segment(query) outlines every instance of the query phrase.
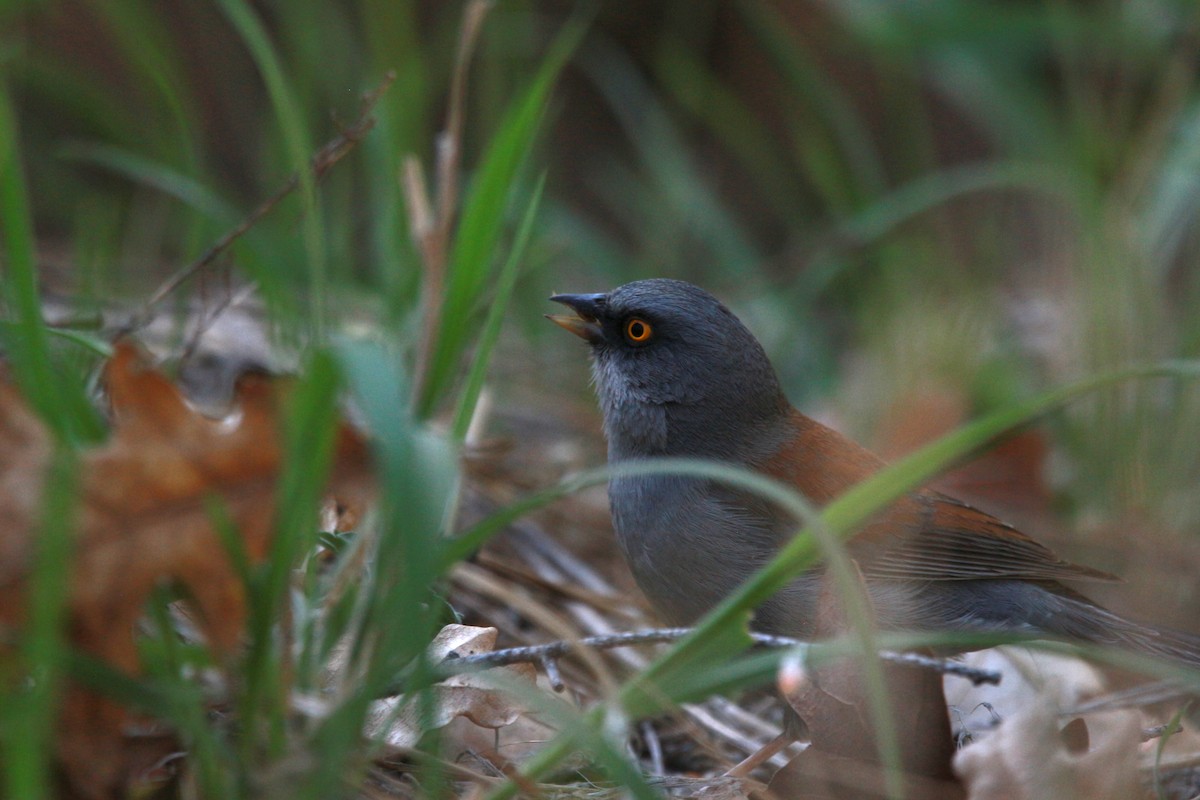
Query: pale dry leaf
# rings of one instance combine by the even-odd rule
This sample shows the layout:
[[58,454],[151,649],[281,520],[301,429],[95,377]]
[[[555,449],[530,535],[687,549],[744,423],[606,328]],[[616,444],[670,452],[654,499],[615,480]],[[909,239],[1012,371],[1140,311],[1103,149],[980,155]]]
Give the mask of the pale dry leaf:
[[997,726],[998,721],[1031,707],[1049,704],[1057,711],[1074,707],[1084,700],[1101,694],[1105,688],[1105,680],[1097,668],[1082,659],[1060,654],[1013,646],[992,648],[962,655],[963,662],[972,668],[1002,674],[1003,680],[997,685],[985,684],[975,685],[958,677],[947,675],[943,680],[946,701],[950,709],[951,723],[958,731],[976,739],[986,735]]
[[1122,711],[1065,719],[1060,712],[1104,691],[1105,679],[1094,666],[1078,658],[1019,647],[1000,647],[964,656],[971,666],[1002,672],[1004,679],[999,686],[973,686],[946,678],[947,699],[954,709],[952,716],[976,741],[957,753],[953,767],[968,786],[970,800],[1066,798],[1125,798],[1137,795],[1140,733],[1143,725],[1142,715],[1135,711]]
[[968,787],[968,800],[1059,800],[1077,798],[1092,800],[1126,800],[1139,794],[1138,752],[1141,729],[1140,715],[1132,711],[1117,711],[1077,718],[1064,724],[1051,702],[1033,705],[1005,719],[990,736],[961,750],[954,759],[955,771]]
[[442,731],[440,751],[446,760],[460,762],[466,754],[485,754],[494,764],[498,761],[504,764],[521,764],[544,747],[558,733],[558,729],[530,713],[522,713],[512,723],[496,729],[479,726],[466,717],[459,717],[451,721]]
[[482,627],[457,624],[451,624],[443,627],[427,648],[430,659],[435,663],[440,663],[448,658],[469,656],[494,651],[499,629],[492,627]]
[[[515,723],[527,710],[514,693],[514,688],[535,688],[537,673],[532,664],[515,664],[482,671],[452,676],[433,687],[428,710],[423,708],[421,698],[402,696],[379,701],[373,706],[367,728],[369,735],[397,748],[412,747],[427,731],[443,728],[458,717],[465,718],[475,725],[493,731]],[[462,656],[491,651],[495,644],[498,629],[448,624],[428,647],[434,663],[439,663],[455,653]],[[449,743],[447,747],[453,749],[456,745]]]

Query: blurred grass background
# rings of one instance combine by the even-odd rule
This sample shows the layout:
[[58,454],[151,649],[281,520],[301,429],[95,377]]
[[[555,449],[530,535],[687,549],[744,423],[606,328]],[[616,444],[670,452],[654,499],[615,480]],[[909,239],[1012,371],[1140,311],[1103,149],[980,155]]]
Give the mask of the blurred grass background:
[[[730,300],[767,342],[797,401],[838,397],[851,358],[871,361],[871,388],[837,401],[865,437],[889,396],[939,377],[969,387],[972,406],[986,408],[1039,384],[1138,359],[1195,354],[1197,282],[1196,7],[1185,0],[1117,2],[740,2],[598,3],[585,41],[559,85],[534,161],[549,176],[545,208],[515,300],[523,333],[555,356],[568,351],[537,323],[547,288],[604,288],[638,277],[665,275],[695,280]],[[137,298],[165,269],[193,257],[274,188],[357,110],[358,96],[394,69],[398,79],[379,107],[379,126],[313,196],[258,225],[236,250],[232,261],[281,310],[308,310],[312,295],[327,294],[395,322],[411,321],[421,277],[397,176],[406,153],[430,162],[444,111],[461,9],[460,3],[262,3],[255,7],[287,86],[271,88],[228,3],[118,2],[9,2],[3,11],[5,68],[19,117],[43,273],[64,281],[77,299]],[[1090,411],[1105,418],[1103,438],[1064,428],[1082,501],[1110,515],[1141,505],[1176,530],[1199,521],[1185,483],[1196,474],[1194,396],[1165,397],[1157,388]],[[464,162],[469,180],[484,148],[575,5],[561,2],[502,2],[489,19],[469,84]],[[1141,422],[1140,403],[1182,415],[1145,436],[1124,429]]]
[[[475,405],[461,382],[493,298],[512,294],[492,373],[500,404],[554,407],[566,396],[589,407],[581,349],[541,320],[549,290],[601,290],[638,277],[672,276],[700,283],[725,299],[765,341],[794,401],[891,454],[1045,387],[1125,364],[1200,356],[1200,6],[1190,0],[940,0],[906,4],[883,0],[667,0],[593,3],[498,1],[484,24],[465,93],[463,222],[454,251],[436,379],[417,403],[418,416],[444,417]],[[169,0],[9,0],[0,7],[0,56],[34,233],[32,253],[41,290],[86,309],[136,304],[274,191],[359,112],[359,97],[394,71],[371,134],[317,185],[307,182],[236,245],[220,269],[259,287],[277,340],[315,342],[352,324],[387,331],[391,357],[411,366],[419,341],[423,269],[399,175],[407,154],[431,167],[446,111],[464,5],[458,2]],[[1074,406],[1039,429],[969,488],[1045,539],[1092,551],[1078,559],[1128,575],[1143,591],[1120,602],[1141,615],[1188,628],[1200,606],[1195,570],[1200,512],[1200,390],[1166,382],[1134,384]],[[510,287],[498,277],[526,216],[533,226]],[[556,41],[574,18],[587,26],[560,75],[546,65],[569,49]],[[4,301],[14,319],[21,265],[8,252]],[[176,299],[204,298],[205,279],[196,279]],[[527,212],[541,174],[546,181],[536,217]],[[396,652],[411,655],[425,639],[412,632]],[[1029,490],[1005,496],[1001,482]]]

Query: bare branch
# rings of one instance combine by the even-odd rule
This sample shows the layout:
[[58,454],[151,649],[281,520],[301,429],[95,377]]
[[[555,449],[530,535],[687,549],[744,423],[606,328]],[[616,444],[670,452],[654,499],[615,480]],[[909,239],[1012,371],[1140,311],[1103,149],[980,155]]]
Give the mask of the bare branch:
[[[579,647],[605,649],[673,642],[693,632],[693,628],[665,628],[597,636],[584,637],[574,641],[560,640],[544,644],[512,648],[449,658],[439,663],[438,668],[445,675],[458,674],[475,670],[521,663],[554,664],[557,660]],[[915,654],[881,650],[878,655],[883,660],[965,678],[976,685],[987,684],[998,685],[1003,677],[1000,673],[976,668],[954,661]],[[750,636],[759,645],[773,648],[804,647],[810,643],[790,637],[778,636],[751,632]],[[548,673],[555,677],[558,673],[555,665]]]

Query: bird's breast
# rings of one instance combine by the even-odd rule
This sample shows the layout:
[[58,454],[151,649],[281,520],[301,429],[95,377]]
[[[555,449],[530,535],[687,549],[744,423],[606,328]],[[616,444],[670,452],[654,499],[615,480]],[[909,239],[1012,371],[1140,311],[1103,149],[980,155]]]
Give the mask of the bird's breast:
[[675,476],[614,477],[608,490],[617,539],[637,582],[661,616],[673,624],[689,624],[718,603],[775,555],[780,539],[777,519],[738,502],[730,493],[719,490],[706,480]]

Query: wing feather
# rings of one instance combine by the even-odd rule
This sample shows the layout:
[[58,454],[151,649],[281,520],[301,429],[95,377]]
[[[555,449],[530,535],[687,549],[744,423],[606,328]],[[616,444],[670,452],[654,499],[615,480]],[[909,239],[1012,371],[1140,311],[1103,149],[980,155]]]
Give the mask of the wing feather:
[[1107,572],[1065,561],[1051,550],[987,513],[955,499],[936,492],[926,491],[913,496],[910,502],[898,508],[875,525],[889,527],[891,536],[871,537],[869,528],[866,537],[889,545],[870,548],[870,556],[862,565],[865,575],[878,578],[932,580],[1010,579],[1118,581],[1117,577]]

